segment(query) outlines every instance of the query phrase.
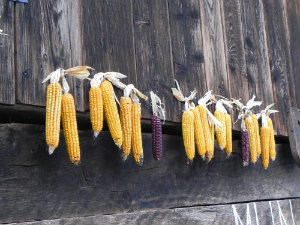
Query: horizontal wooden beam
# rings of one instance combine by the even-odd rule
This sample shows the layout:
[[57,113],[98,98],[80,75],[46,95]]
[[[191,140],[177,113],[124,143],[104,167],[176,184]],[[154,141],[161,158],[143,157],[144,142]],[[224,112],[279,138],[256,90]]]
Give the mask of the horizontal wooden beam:
[[[14,224],[17,225],[58,225],[62,224],[75,225],[87,224],[91,225],[106,224],[125,224],[172,224],[177,225],[188,224],[212,224],[216,225],[235,224],[235,220],[239,218],[243,224],[247,224],[247,217],[248,215],[248,223],[251,219],[252,224],[268,225],[273,224],[272,217],[275,224],[280,224],[280,221],[286,221],[286,224],[296,224],[300,223],[300,199],[291,200],[269,201],[252,203],[220,205],[193,207],[170,209],[159,209],[148,211],[137,212],[107,215],[100,215],[84,217],[63,218],[61,219]],[[249,208],[249,213],[247,214],[247,208]]]
[[1,145],[0,158],[0,223],[6,223],[83,216],[129,212],[159,208],[175,208],[199,205],[222,204],[283,198],[300,198],[300,168],[294,163],[288,144],[277,145],[278,156],[275,162],[270,163],[270,167],[266,170],[261,167],[260,160],[257,164],[244,167],[242,165],[239,141],[234,141],[234,151],[229,159],[222,151],[216,147],[215,152],[215,157],[209,165],[197,156],[192,165],[185,165],[186,158],[181,136],[163,135],[163,158],[160,162],[153,159],[150,133],[143,133],[144,157],[144,166],[138,167],[131,156],[125,163],[121,161],[120,152],[115,146],[108,132],[102,132],[95,141],[91,131],[79,131],[82,156],[82,163],[78,166],[74,166],[69,162],[62,135],[59,147],[51,156],[47,154],[44,133],[44,125],[7,124],[0,127],[0,141]]

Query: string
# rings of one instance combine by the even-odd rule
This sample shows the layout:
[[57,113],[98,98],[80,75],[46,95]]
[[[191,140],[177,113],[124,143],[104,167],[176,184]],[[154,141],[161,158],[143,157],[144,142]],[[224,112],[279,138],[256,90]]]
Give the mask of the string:
[[233,215],[234,213],[235,224],[237,225],[241,224],[239,225],[243,225],[243,224],[240,218],[234,205],[232,205]]
[[292,218],[293,224],[294,225],[295,225],[294,217],[293,212],[291,201],[292,200],[289,200],[290,208]]
[[271,214],[272,221],[273,225],[275,225],[273,212],[271,203],[269,200],[269,203]]
[[277,201],[278,208],[280,221],[280,224],[283,225],[283,221],[285,225],[287,225],[287,223],[283,215],[280,205],[279,201]]
[[247,206],[247,213],[246,211],[247,219],[247,225],[251,225],[251,221],[250,208],[248,203]]
[[257,212],[256,203],[253,203],[255,212],[256,220],[256,224],[259,225],[259,222]]

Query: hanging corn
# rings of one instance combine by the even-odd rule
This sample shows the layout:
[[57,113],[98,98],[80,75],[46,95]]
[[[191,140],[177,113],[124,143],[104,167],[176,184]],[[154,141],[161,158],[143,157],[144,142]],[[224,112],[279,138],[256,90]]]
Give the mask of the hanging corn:
[[126,76],[122,74],[114,72],[108,72],[106,73],[98,73],[101,78],[102,75],[104,81],[101,83],[100,87],[102,95],[104,112],[105,118],[112,137],[116,145],[120,148],[121,148],[123,140],[122,139],[122,130],[120,118],[119,116],[116,102],[113,88],[112,84],[120,88],[119,84],[123,90],[125,85],[120,82],[119,83],[119,78],[125,78]]
[[64,93],[62,96],[62,119],[63,131],[65,139],[68,154],[71,162],[75,164],[75,165],[79,164],[80,160],[80,150],[78,132],[77,126],[76,113],[75,104],[73,96],[69,93],[69,87],[65,78],[64,76],[63,79],[63,89]]
[[259,127],[258,118],[255,114],[251,114],[253,115],[251,116],[254,128],[255,138],[256,143],[255,143],[256,145],[257,157],[258,159],[261,154],[261,146],[259,132]]
[[63,69],[59,69],[50,74],[46,78],[42,83],[44,83],[50,80],[50,84],[47,86],[46,99],[46,122],[45,126],[46,142],[49,147],[48,151],[51,155],[58,146],[59,142],[60,129],[61,111],[62,88],[59,82],[60,79],[63,75]]
[[103,102],[102,95],[100,87],[101,82],[101,78],[102,77],[97,74],[96,74],[90,83],[91,87],[89,91],[89,98],[90,118],[94,134],[95,139],[102,130],[103,126]]
[[196,90],[192,91],[189,97],[184,97],[181,91],[177,81],[175,79],[175,81],[177,88],[172,88],[172,91],[175,98],[179,101],[185,102],[185,109],[182,116],[182,132],[184,145],[186,154],[188,161],[188,163],[191,163],[195,155],[195,145],[194,124],[194,114],[190,106],[190,103],[194,98],[196,94]]
[[162,159],[162,131],[161,116],[164,120],[165,116],[165,112],[161,101],[159,97],[152,91],[150,93],[151,98],[151,102],[153,114],[151,119],[152,131],[152,144],[153,156],[155,160],[158,160]]
[[144,158],[142,141],[141,120],[141,104],[140,106],[138,95],[146,100],[147,100],[147,96],[144,95],[140,92],[137,89],[133,88],[133,92],[131,92],[132,106],[132,141],[131,139],[133,154],[134,158],[136,162],[139,166],[142,166]]
[[222,126],[218,127],[216,130],[216,136],[217,142],[219,146],[221,149],[222,151],[226,146],[226,126],[225,117],[225,113],[227,113],[227,112],[223,105],[221,100],[218,100],[216,104],[216,110],[214,113],[215,118],[221,122]]

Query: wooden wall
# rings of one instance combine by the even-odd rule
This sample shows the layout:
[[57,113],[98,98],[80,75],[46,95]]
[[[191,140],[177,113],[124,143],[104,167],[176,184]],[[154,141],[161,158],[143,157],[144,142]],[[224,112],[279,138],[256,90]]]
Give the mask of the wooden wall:
[[[291,106],[300,108],[300,92],[295,89],[300,83],[300,68],[298,63],[300,51],[300,3],[296,0],[222,0],[218,1],[206,0],[151,0],[105,0],[97,1],[93,0],[51,1],[35,0],[25,4],[0,1],[0,27],[8,36],[0,36],[1,43],[0,48],[1,65],[0,102],[7,104],[25,104],[41,106],[45,104],[45,85],[41,84],[43,78],[58,67],[69,67],[84,64],[92,66],[98,71],[118,71],[128,75],[127,83],[132,83],[147,94],[153,89],[162,99],[166,106],[167,120],[176,122],[180,121],[183,106],[173,98],[170,88],[174,86],[174,79],[178,80],[184,92],[187,96],[190,90],[197,88],[199,97],[208,90],[212,89],[215,93],[230,97],[241,98],[245,102],[254,94],[264,102],[262,107],[274,102],[280,113],[275,115],[276,130],[279,135],[287,135],[287,114]],[[78,111],[88,111],[87,93],[89,88],[88,81],[70,80]],[[143,118],[149,118],[150,110],[149,103],[143,103]]]

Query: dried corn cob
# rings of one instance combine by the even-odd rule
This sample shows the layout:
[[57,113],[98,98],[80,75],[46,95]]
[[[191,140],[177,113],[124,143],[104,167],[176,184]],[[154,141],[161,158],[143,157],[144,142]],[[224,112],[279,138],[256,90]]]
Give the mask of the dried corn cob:
[[52,154],[57,147],[59,143],[60,128],[61,112],[62,87],[61,87],[60,83],[56,82],[49,84],[47,88],[46,110],[46,140],[47,144],[49,147],[49,154]]
[[89,100],[90,112],[90,116],[93,132],[94,130],[94,135],[96,138],[101,131],[102,131],[103,125],[103,103],[101,91],[100,87],[91,87],[90,91],[89,92]]
[[195,141],[199,156],[205,157],[206,150],[205,143],[204,135],[201,120],[200,113],[198,109],[196,108],[195,107],[192,111],[194,115],[194,125]]
[[69,157],[72,163],[77,164],[80,162],[80,150],[78,132],[77,128],[76,113],[74,99],[72,95],[70,94],[64,94],[62,97],[62,118],[63,130],[66,144]]
[[256,138],[255,137],[256,142],[256,146],[257,156],[259,157],[261,153],[261,146],[259,132],[259,128],[258,119],[256,115],[254,114],[251,115],[254,127],[255,136]]
[[122,129],[123,139],[123,144],[122,146],[123,154],[122,156],[123,160],[127,160],[126,159],[130,153],[131,149],[132,128],[132,101],[130,97],[121,97],[120,104],[120,112]]
[[272,120],[268,117],[267,119],[269,130],[270,128],[270,137],[269,144],[270,148],[269,151],[269,155],[271,160],[274,161],[276,157],[276,147],[275,142],[274,131],[273,124]]
[[217,127],[216,130],[216,136],[217,142],[219,146],[222,150],[226,147],[226,128],[225,117],[225,113],[219,110],[216,110],[214,113],[214,117],[215,115],[216,119],[220,121],[222,125],[221,127]]
[[[205,142],[205,153],[208,158],[211,155],[209,154],[213,154],[214,144],[212,141],[211,133],[210,130],[211,130],[209,125],[206,108],[205,106],[200,106],[200,105],[195,108],[198,109],[198,110],[200,114],[201,122],[203,129],[204,138]],[[204,157],[203,158],[204,160]]]
[[153,115],[151,120],[152,128],[152,140],[153,156],[155,160],[160,160],[162,157],[162,127],[161,120],[159,116]]
[[241,133],[241,138],[242,150],[242,154],[243,164],[244,166],[248,166],[249,164],[249,134],[248,130],[242,130]]
[[211,160],[214,156],[214,151],[215,135],[215,128],[214,124],[210,124],[212,125],[209,125],[210,133],[211,143],[212,143],[210,154],[206,154],[207,161],[210,162]]
[[160,115],[163,118],[165,118],[165,113],[163,105],[160,98],[152,91],[150,93],[151,98],[151,102],[153,114],[151,122],[152,126],[152,144],[153,156],[155,160],[160,160],[162,157],[162,127]]
[[249,146],[250,160],[252,163],[256,163],[257,159],[256,141],[255,128],[252,121],[252,117],[250,116],[248,116],[245,120],[245,124],[247,129],[249,133],[249,140],[250,144]]
[[102,82],[100,86],[102,94],[103,100],[104,113],[110,132],[113,139],[116,145],[120,148],[122,145],[122,131],[121,124],[120,120],[116,103],[114,98],[114,94],[112,84],[108,81],[106,80]]
[[225,151],[229,156],[232,152],[232,128],[231,117],[230,115],[226,113],[225,116],[226,132],[226,144]]
[[267,169],[269,164],[270,139],[270,129],[268,126],[268,124],[267,119],[265,114],[263,114],[262,117],[262,126],[260,130],[261,146],[261,152],[262,164],[265,169]]
[[183,113],[182,120],[182,131],[184,144],[187,157],[189,160],[193,160],[193,159],[195,155],[195,148],[194,129],[194,115],[192,111],[191,110],[187,110]]
[[142,166],[143,162],[143,148],[142,144],[141,125],[141,107],[139,103],[133,103],[132,106],[132,146],[133,154],[134,158],[138,165]]

